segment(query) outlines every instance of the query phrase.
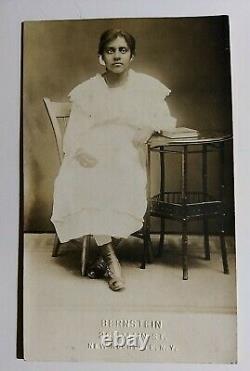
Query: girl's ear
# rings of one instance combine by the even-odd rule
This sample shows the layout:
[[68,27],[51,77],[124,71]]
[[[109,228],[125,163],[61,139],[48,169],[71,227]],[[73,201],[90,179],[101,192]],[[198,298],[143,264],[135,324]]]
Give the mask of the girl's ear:
[[131,63],[134,59],[134,55],[132,55],[130,59],[130,61]]
[[102,55],[99,55],[98,60],[99,58],[99,64],[103,66],[105,66],[105,63],[103,59]]

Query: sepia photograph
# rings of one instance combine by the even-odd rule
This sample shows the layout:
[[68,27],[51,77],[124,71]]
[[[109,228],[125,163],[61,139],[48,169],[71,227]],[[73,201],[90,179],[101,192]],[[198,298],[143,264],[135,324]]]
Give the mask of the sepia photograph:
[[235,246],[233,138],[229,16],[203,16],[170,18],[126,18],[70,20],[26,21],[22,23],[21,172],[18,327],[17,356],[29,361],[58,361],[196,363],[237,364],[236,250]]

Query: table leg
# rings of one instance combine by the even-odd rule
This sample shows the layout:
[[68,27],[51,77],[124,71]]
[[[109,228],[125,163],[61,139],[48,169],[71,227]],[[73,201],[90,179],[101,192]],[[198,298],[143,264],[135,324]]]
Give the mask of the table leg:
[[144,220],[143,233],[143,251],[141,264],[140,268],[143,269],[145,269],[146,263],[147,247],[147,240],[146,231],[145,222],[146,216]]
[[182,252],[183,274],[183,280],[187,280],[188,278],[188,263],[187,250],[188,246],[187,225],[187,213],[186,209],[187,199],[187,176],[188,178],[187,169],[187,146],[184,146],[183,152],[182,155],[182,191],[181,189],[182,195],[182,199],[183,213],[184,217],[182,221]]
[[225,241],[225,237],[224,224],[225,215],[224,213],[221,217],[221,221],[220,240],[221,250],[224,273],[227,274],[229,274],[229,270],[227,257],[227,253]]
[[[164,147],[160,147],[160,171],[160,200],[163,201],[164,201],[165,183],[165,164],[164,151],[163,153]],[[165,218],[161,216],[161,220],[160,237],[158,251],[158,256],[161,256],[162,254],[164,244],[165,232]]]
[[[207,195],[208,191],[207,186],[207,145],[203,143],[202,150],[202,187],[204,199],[205,203],[207,200]],[[210,251],[209,242],[208,225],[208,221],[207,216],[203,216],[203,228],[204,238],[205,258],[206,260],[210,260]]]
[[151,239],[150,232],[148,233],[147,248],[147,263],[150,264],[153,262],[153,248]]
[[183,274],[183,280],[187,280],[188,278],[188,263],[187,250],[188,244],[187,225],[187,221],[185,218],[182,222],[182,256]]
[[165,219],[163,218],[161,218],[160,236],[158,251],[158,255],[159,257],[162,256],[163,249],[165,236]]
[[224,154],[224,143],[220,143],[220,166],[221,164],[220,175],[221,179],[220,180],[220,198],[222,202],[222,205],[223,211],[220,217],[220,240],[221,250],[223,265],[224,272],[225,274],[229,274],[229,270],[227,258],[227,253],[225,241],[225,230],[224,232],[225,216],[226,216],[224,204],[224,194],[225,186],[224,165],[225,161]]

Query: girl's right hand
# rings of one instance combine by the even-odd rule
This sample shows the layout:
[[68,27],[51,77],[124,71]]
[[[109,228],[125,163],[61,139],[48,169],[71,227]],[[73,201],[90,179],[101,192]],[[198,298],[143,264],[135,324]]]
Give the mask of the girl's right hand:
[[85,152],[78,152],[75,157],[82,167],[91,168],[95,166],[96,166],[97,162],[98,162],[96,158],[89,154]]

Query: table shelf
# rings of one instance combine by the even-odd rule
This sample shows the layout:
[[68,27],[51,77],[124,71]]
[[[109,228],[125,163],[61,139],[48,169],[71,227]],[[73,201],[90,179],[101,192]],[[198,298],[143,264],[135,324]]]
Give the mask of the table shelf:
[[206,193],[200,192],[186,192],[186,199],[183,199],[183,196],[181,192],[165,192],[162,194],[158,194],[152,197],[150,203],[150,212],[151,216],[162,217],[172,219],[181,220],[194,218],[198,218],[204,216],[210,216],[221,215],[223,212],[223,205],[221,200],[216,200],[210,195]]

